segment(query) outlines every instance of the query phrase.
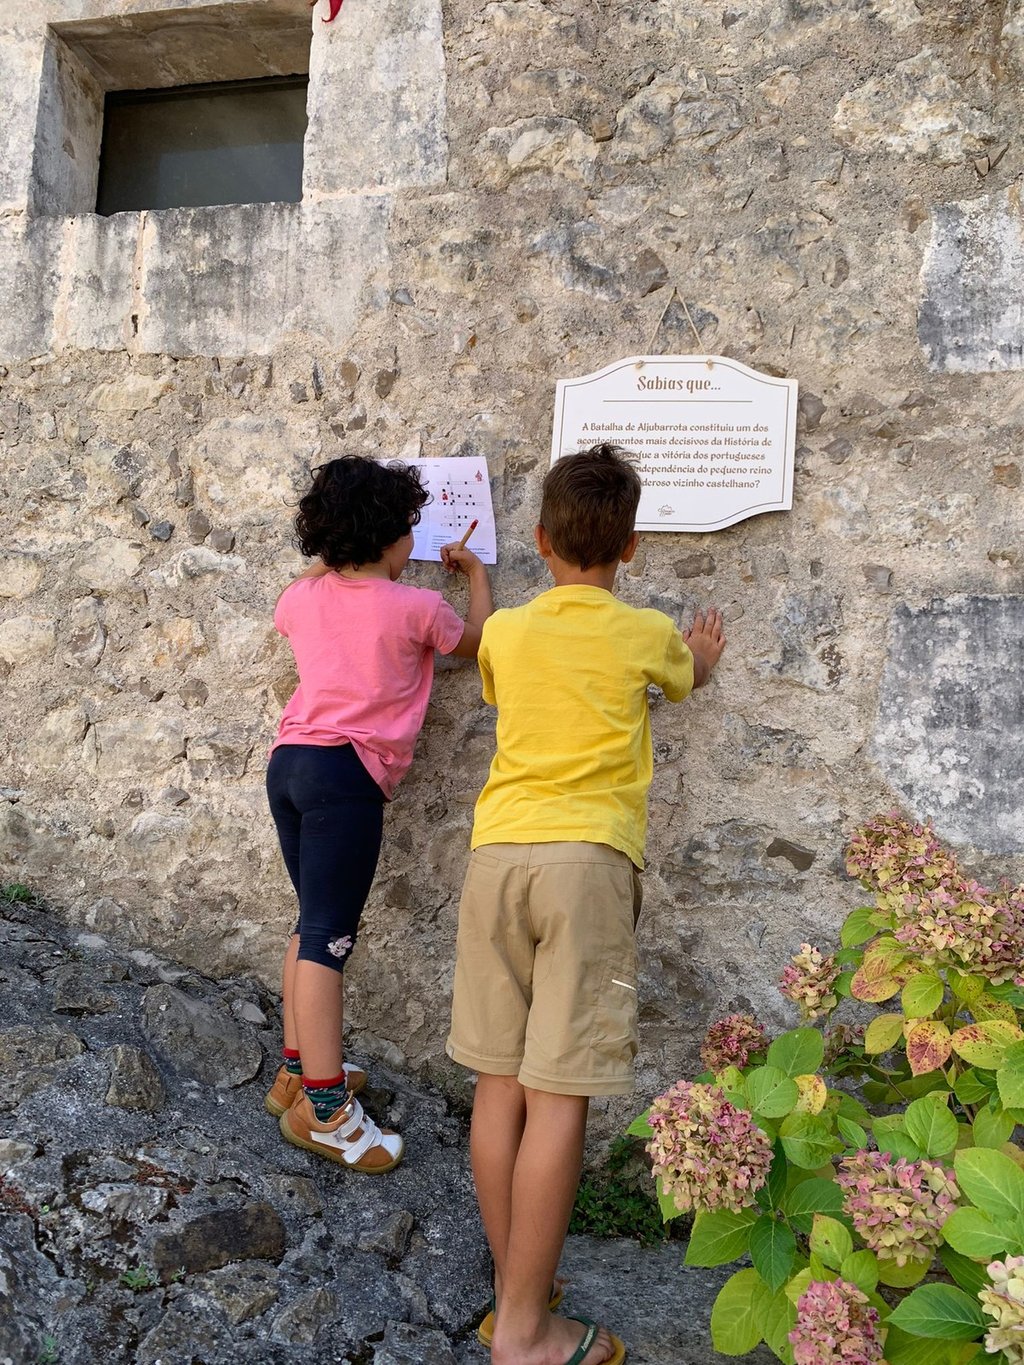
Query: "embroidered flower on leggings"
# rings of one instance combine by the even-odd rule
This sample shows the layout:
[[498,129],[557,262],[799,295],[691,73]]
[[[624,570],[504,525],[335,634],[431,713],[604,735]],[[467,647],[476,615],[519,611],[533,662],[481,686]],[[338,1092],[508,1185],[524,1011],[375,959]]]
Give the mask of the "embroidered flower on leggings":
[[345,956],[352,950],[353,942],[351,935],[345,935],[329,942],[327,946],[327,952],[339,959]]
[[736,1212],[754,1203],[754,1193],[765,1184],[773,1156],[772,1143],[747,1112],[734,1108],[719,1086],[680,1081],[653,1101],[647,1118],[653,1134],[646,1148],[653,1161],[653,1171],[666,1195],[672,1198],[679,1211],[724,1209]]
[[883,1345],[878,1332],[879,1315],[862,1291],[847,1281],[838,1279],[830,1283],[812,1281],[798,1300],[796,1323],[788,1338],[796,1365],[872,1365],[883,1360]]
[[985,1337],[986,1354],[1002,1351],[1010,1365],[1024,1365],[1024,1255],[993,1262],[986,1267],[991,1284],[979,1292],[978,1297],[984,1313],[995,1320]]
[[844,1191],[844,1208],[866,1245],[880,1257],[902,1266],[909,1260],[930,1257],[942,1241],[941,1228],[954,1209],[959,1198],[959,1190],[951,1172],[940,1164],[924,1160],[909,1162],[902,1157],[895,1160],[887,1153],[860,1151],[841,1161],[836,1181]]
[[736,1012],[714,1022],[709,1027],[700,1051],[701,1060],[710,1071],[719,1072],[731,1065],[741,1069],[746,1066],[751,1054],[765,1051],[769,1043],[764,1029],[753,1016]]

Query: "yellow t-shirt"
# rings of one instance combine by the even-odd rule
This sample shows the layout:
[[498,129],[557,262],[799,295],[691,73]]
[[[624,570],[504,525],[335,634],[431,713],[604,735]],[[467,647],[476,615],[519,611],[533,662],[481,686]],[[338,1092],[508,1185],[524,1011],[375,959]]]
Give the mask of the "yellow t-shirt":
[[647,792],[654,772],[646,687],[656,685],[673,702],[684,699],[693,687],[693,657],[674,622],[658,610],[632,608],[601,588],[576,585],[551,588],[523,607],[495,612],[484,625],[479,655],[484,700],[498,706],[497,747],[487,782],[476,804],[472,844],[574,841],[604,843],[624,852],[642,868],[647,821]]

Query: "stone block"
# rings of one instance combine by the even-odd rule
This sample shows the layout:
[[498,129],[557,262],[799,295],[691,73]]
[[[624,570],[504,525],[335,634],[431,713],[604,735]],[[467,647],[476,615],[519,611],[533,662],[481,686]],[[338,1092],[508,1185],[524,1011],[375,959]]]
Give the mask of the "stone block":
[[[180,355],[266,354],[289,335],[309,334],[325,342],[343,347],[356,327],[365,283],[386,257],[387,200],[361,196],[333,204],[262,204],[170,210],[147,213],[139,281],[139,349]],[[343,263],[345,289],[325,288],[324,277]]]
[[56,647],[56,632],[51,620],[24,615],[0,622],[0,659],[10,664],[20,665],[52,656]]
[[35,31],[5,32],[0,47],[0,89],[3,93],[4,137],[5,151],[0,163],[0,213],[23,212],[28,202],[44,46],[44,32],[41,24]]
[[158,983],[147,990],[144,1003],[143,1020],[147,1035],[178,1071],[222,1089],[238,1086],[256,1075],[262,1062],[262,1050],[255,1034],[250,1027],[232,1018],[230,1014],[204,1000],[196,999],[169,985]]
[[909,156],[944,166],[954,166],[981,154],[998,133],[990,116],[972,105],[964,92],[943,67],[935,53],[927,51],[900,62],[887,75],[873,77],[840,99],[833,121],[836,137],[847,149],[867,155],[876,152]]
[[965,596],[936,601],[919,609],[902,603],[894,610],[873,749],[889,783],[919,819],[933,819],[940,838],[1001,854],[1024,852],[1024,809],[1019,798],[1019,776],[1024,758],[1024,673],[1007,663],[1018,655],[1024,628],[1024,598],[1017,596]]
[[303,199],[311,202],[354,191],[402,189],[444,184],[447,169],[446,87],[441,0],[382,0],[373,6],[349,5],[333,25],[315,24],[310,60],[309,124],[303,182]]
[[106,1104],[116,1108],[154,1113],[163,1107],[166,1097],[163,1082],[153,1061],[145,1051],[131,1045],[117,1044],[106,1051],[110,1065],[110,1082],[104,1097]]
[[952,373],[1018,370],[1024,368],[1024,298],[1019,287],[1024,269],[1024,211],[1016,188],[999,195],[983,195],[974,200],[937,205],[933,212],[931,237],[927,247],[921,273],[921,296],[918,311],[918,337],[932,371]]
[[157,776],[168,771],[185,753],[185,739],[181,722],[173,716],[144,715],[99,721],[91,727],[86,738],[86,757],[91,760],[99,774],[105,777],[144,778]]
[[[224,516],[235,518],[243,507],[250,513],[256,507],[278,510],[287,505],[294,505],[308,483],[308,472],[319,445],[319,427],[315,421],[290,421],[276,414],[247,415],[216,418],[199,432],[195,446],[195,477],[197,493],[204,505],[216,509]],[[265,453],[274,451],[274,459],[268,460]]]
[[234,1262],[252,1260],[279,1262],[286,1248],[285,1228],[275,1211],[267,1203],[253,1202],[238,1208],[224,1208],[192,1219],[181,1227],[161,1233],[154,1239],[152,1252],[154,1268],[165,1283],[183,1268],[186,1274],[214,1270]]
[[144,552],[138,544],[112,536],[100,538],[77,554],[71,562],[71,570],[87,587],[100,593],[112,593],[123,587],[138,569],[144,557]]
[[45,571],[45,561],[41,555],[10,550],[0,554],[0,598],[21,599],[32,596],[42,582]]

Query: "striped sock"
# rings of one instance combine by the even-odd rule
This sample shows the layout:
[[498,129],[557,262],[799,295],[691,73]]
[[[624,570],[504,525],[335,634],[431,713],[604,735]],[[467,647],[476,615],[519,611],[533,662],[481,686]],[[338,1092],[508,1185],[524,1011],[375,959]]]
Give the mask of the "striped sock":
[[303,1090],[312,1105],[317,1121],[323,1123],[329,1121],[337,1110],[345,1104],[348,1098],[347,1082],[344,1071],[337,1076],[326,1080],[313,1080],[303,1076]]
[[300,1055],[298,1050],[285,1047],[282,1050],[282,1056],[284,1064],[290,1075],[301,1075],[301,1066]]

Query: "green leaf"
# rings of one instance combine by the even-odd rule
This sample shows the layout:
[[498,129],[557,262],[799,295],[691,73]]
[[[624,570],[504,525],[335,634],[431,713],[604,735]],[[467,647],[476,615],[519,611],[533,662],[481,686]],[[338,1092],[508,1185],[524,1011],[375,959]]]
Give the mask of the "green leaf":
[[636,1118],[633,1121],[625,1130],[627,1135],[643,1138],[649,1138],[653,1136],[653,1130],[648,1121],[648,1117],[650,1110],[649,1108]]
[[980,1290],[989,1286],[990,1282],[985,1267],[947,1245],[939,1247],[939,1256],[945,1268],[958,1285],[968,1293],[977,1296]]
[[869,1023],[865,1032],[864,1043],[865,1052],[873,1055],[887,1052],[902,1038],[905,1021],[904,1015],[897,1013],[884,1013],[874,1017]]
[[878,1261],[874,1253],[869,1250],[859,1250],[851,1253],[845,1257],[840,1267],[840,1277],[845,1280],[854,1284],[866,1294],[871,1294],[876,1288],[879,1277]]
[[780,1141],[776,1139],[773,1149],[773,1160],[769,1171],[768,1180],[765,1188],[771,1208],[777,1209],[781,1208],[786,1192],[789,1167]]
[[788,1278],[796,1255],[796,1243],[794,1235],[787,1225],[770,1215],[764,1215],[755,1222],[750,1231],[749,1250],[752,1264],[773,1294],[780,1290]]
[[837,1130],[848,1146],[859,1150],[867,1147],[868,1137],[864,1129],[857,1123],[840,1115],[837,1119]]
[[711,1315],[712,1342],[716,1350],[726,1356],[741,1356],[752,1350],[762,1338],[770,1295],[764,1282],[755,1269],[744,1269],[735,1273],[725,1284],[715,1300]]
[[956,1119],[942,1099],[929,1096],[912,1102],[905,1111],[904,1124],[907,1135],[927,1156],[938,1157],[952,1152],[956,1146],[958,1134]]
[[664,1191],[662,1180],[659,1176],[656,1185],[658,1202],[664,1224],[679,1216],[681,1212],[676,1203],[674,1197]]
[[819,1213],[837,1214],[843,1211],[843,1191],[834,1181],[823,1177],[812,1177],[795,1186],[786,1196],[783,1206],[784,1211],[788,1217]]
[[766,1344],[778,1358],[788,1365],[792,1365],[793,1359],[792,1349],[789,1345],[788,1336],[796,1321],[796,1308],[787,1295],[784,1289],[772,1296],[768,1304],[765,1319],[763,1335]]
[[1021,1041],[1024,1037],[1017,1026],[1000,1019],[992,1019],[967,1025],[957,1030],[952,1037],[952,1048],[971,1065],[995,1070],[1001,1066],[1008,1048],[1014,1043]]
[[817,1030],[806,1026],[784,1033],[770,1045],[767,1056],[768,1065],[780,1069],[787,1077],[813,1073],[819,1069],[824,1055],[823,1035]]
[[996,1074],[997,1083],[1000,1097],[1004,1106],[1008,1108],[1024,1107],[1024,1043],[1014,1043],[1007,1048],[1002,1063]]
[[727,1210],[701,1211],[696,1214],[686,1252],[684,1263],[689,1266],[710,1267],[721,1265],[737,1259],[747,1251],[751,1226],[757,1221],[757,1210],[747,1208],[736,1214]]
[[954,1162],[957,1179],[961,1189],[975,1205],[996,1219],[1013,1219],[1024,1216],[1024,1173],[1011,1158],[998,1151],[975,1147],[958,1152]]
[[795,1275],[786,1285],[784,1291],[787,1297],[795,1306],[814,1278],[814,1272],[809,1266]]
[[820,1115],[802,1114],[791,1114],[784,1119],[780,1129],[781,1141],[788,1160],[794,1165],[809,1170],[817,1170],[825,1164],[838,1147],[826,1119]]
[[856,1123],[865,1128],[871,1127],[872,1116],[862,1103],[848,1094],[839,1094],[838,1099],[837,1114]]
[[843,948],[854,947],[866,942],[876,934],[876,928],[872,920],[874,913],[874,907],[861,907],[851,912],[845,920],[840,933],[840,941]]
[[1013,1117],[1005,1113],[997,1113],[987,1107],[979,1110],[972,1125],[972,1131],[975,1147],[998,1149],[1011,1138],[1015,1126]]
[[908,1260],[901,1267],[893,1260],[880,1257],[878,1262],[879,1268],[879,1280],[884,1285],[895,1288],[908,1288],[920,1282],[927,1273],[932,1263],[932,1255],[915,1260]]
[[915,975],[908,981],[901,994],[901,1001],[905,1014],[911,1018],[923,1018],[932,1014],[942,1002],[945,990],[945,984],[939,976],[928,972],[923,972]]
[[888,1153],[895,1158],[903,1157],[911,1161],[919,1160],[923,1154],[921,1150],[905,1131],[897,1129],[881,1133],[876,1132],[876,1142],[880,1152]]
[[854,975],[854,971],[844,971],[837,976],[832,987],[833,993],[843,998],[851,998],[852,994],[852,982]]
[[818,1213],[814,1218],[810,1238],[810,1249],[826,1266],[838,1271],[844,1261],[853,1251],[852,1237],[848,1229],[837,1219]]
[[898,1304],[889,1319],[890,1323],[913,1336],[966,1341],[974,1339],[986,1328],[986,1319],[977,1301],[959,1288],[940,1284],[931,1284],[918,1287]]
[[789,1113],[799,1100],[799,1090],[795,1082],[773,1064],[753,1069],[746,1078],[746,1094],[751,1110],[757,1115],[772,1118],[781,1117]]
[[981,1209],[967,1207],[954,1210],[942,1227],[942,1236],[945,1242],[957,1252],[966,1257],[989,1260],[1000,1257],[1010,1250],[1008,1242],[1008,1230],[1005,1224],[1000,1225]]
[[970,1068],[962,1073],[957,1079],[954,1085],[954,1093],[961,1104],[972,1106],[987,1101],[995,1083],[994,1078],[985,1076]]
[[956,1343],[912,1336],[893,1326],[890,1318],[885,1343],[885,1359],[889,1365],[959,1365],[962,1347]]

